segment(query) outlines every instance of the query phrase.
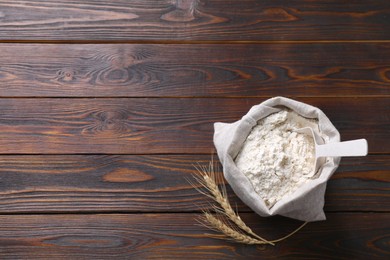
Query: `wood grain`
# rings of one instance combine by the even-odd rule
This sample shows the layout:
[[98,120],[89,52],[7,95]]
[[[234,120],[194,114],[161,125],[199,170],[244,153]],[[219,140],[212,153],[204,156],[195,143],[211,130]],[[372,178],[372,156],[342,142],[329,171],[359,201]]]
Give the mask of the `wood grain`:
[[0,44],[0,97],[195,97],[245,97],[286,95],[291,96],[390,96],[390,64],[387,58],[390,54],[390,44],[384,43],[361,44],[357,43],[327,43],[315,44],[238,44],[223,45],[215,44],[185,45],[105,44],[101,45],[27,44],[20,45],[8,44]]
[[[15,1],[3,0],[0,6],[0,259],[298,259],[388,259],[390,255],[390,204],[389,200],[390,166],[390,2],[386,0],[367,1],[307,0],[282,1],[230,0],[89,0]],[[209,200],[187,182],[195,172],[193,163],[208,163],[214,150],[212,140],[214,121],[232,122],[241,118],[251,106],[277,95],[294,98],[321,108],[340,131],[342,140],[367,138],[370,156],[359,158],[346,158],[328,183],[325,200],[326,221],[309,224],[292,238],[273,247],[252,247],[210,238],[206,229],[196,224],[201,208],[210,208]],[[282,217],[262,218],[256,215],[238,199],[228,186],[230,200],[236,205],[243,219],[258,233],[269,239],[282,237],[302,223]]]
[[[0,213],[9,213],[84,212],[198,212],[202,209],[210,208],[210,201],[188,184],[196,173],[194,165],[198,163],[205,165],[211,160],[211,155],[136,155],[132,156],[70,155],[37,155],[33,156],[0,156]],[[390,155],[370,156],[362,158],[344,158],[341,165],[327,185],[325,210],[329,211],[369,211],[390,212],[390,203],[388,199],[390,178]],[[228,188],[231,202],[242,212],[251,212],[234,194],[232,190]]]
[[[223,259],[296,258],[300,257],[322,259],[376,259],[389,257],[389,244],[390,240],[388,222],[390,215],[386,213],[373,215],[360,213],[352,214],[329,214],[327,221],[311,223],[291,238],[274,246],[258,248],[210,238],[205,234],[210,232],[197,224],[195,214],[86,215],[38,215],[16,216],[1,216],[0,238],[2,259],[158,259]],[[300,223],[296,221],[279,218],[265,219],[253,214],[244,214],[243,219],[258,233],[269,239],[278,238],[296,228]]]
[[118,41],[129,40],[215,40],[221,41],[235,40],[389,40],[390,23],[388,17],[390,13],[388,0],[367,1],[359,0],[349,4],[335,0],[331,1],[319,0],[314,2],[309,0],[287,1],[266,1],[246,0],[242,1],[226,0],[162,0],[158,1],[146,0],[82,1],[63,0],[59,1],[45,1],[39,0],[27,1],[1,1],[0,8],[0,40],[90,40]]
[[332,177],[327,186],[325,201],[325,210],[342,212],[347,211],[390,211],[389,193],[390,189],[390,160],[389,156],[367,156],[369,157],[351,158],[343,158],[340,166]]
[[[85,99],[0,99],[0,154],[61,154],[84,153],[88,154],[105,153],[111,154],[202,153],[210,154],[213,150],[212,136],[213,132],[213,123],[217,121],[228,122],[236,121],[246,114],[250,107],[265,100],[256,98],[228,99],[203,99],[154,98]],[[370,153],[389,153],[390,98],[299,98],[299,100],[321,108],[328,116],[341,133],[343,140],[364,138],[368,140]]]

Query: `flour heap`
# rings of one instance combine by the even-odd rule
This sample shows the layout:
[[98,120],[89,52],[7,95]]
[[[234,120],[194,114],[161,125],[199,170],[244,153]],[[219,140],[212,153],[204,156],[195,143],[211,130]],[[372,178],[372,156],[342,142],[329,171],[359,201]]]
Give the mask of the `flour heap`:
[[241,150],[235,160],[237,166],[243,174],[245,174],[252,184],[255,190],[270,209],[274,204],[285,196],[291,195],[299,187],[311,179],[315,163],[315,147],[313,137],[294,131],[297,129],[308,126],[318,130],[318,120],[305,118],[290,110],[282,110],[258,121],[257,125],[253,128],[243,145]]

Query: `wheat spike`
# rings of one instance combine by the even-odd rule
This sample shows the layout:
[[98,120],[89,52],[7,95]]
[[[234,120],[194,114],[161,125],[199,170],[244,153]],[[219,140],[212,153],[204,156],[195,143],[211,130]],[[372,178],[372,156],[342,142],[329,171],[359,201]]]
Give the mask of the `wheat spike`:
[[[267,242],[252,237],[247,235],[239,230],[235,229],[216,217],[210,213],[205,211],[203,215],[204,219],[203,224],[207,227],[216,231],[218,231],[224,234],[225,238],[231,239],[237,242],[253,245],[255,244],[259,245],[262,244],[266,244]],[[215,237],[218,238],[222,238],[220,237]]]
[[233,209],[228,199],[226,188],[226,186],[222,184],[221,187],[221,192],[218,186],[218,181],[215,173],[214,166],[213,162],[211,161],[208,167],[203,166],[197,167],[198,171],[200,172],[203,179],[201,183],[211,195],[211,198],[218,203],[220,207],[214,207],[215,211],[224,215],[228,218],[241,229],[259,240],[261,240],[265,243],[272,244],[274,243],[270,242],[254,233],[245,223],[240,217]]
[[[195,180],[207,191],[204,191],[198,188],[193,184],[192,185],[201,193],[215,201],[219,205],[213,205],[214,211],[225,217],[220,219],[216,217],[209,212],[205,210],[201,220],[201,224],[215,231],[219,231],[226,237],[240,243],[249,244],[268,244],[273,245],[277,242],[279,242],[293,235],[307,224],[306,222],[289,234],[279,239],[269,241],[259,236],[251,230],[233,209],[228,199],[227,191],[222,179],[218,179],[215,173],[214,164],[212,160],[208,166],[197,165],[195,167],[201,176],[194,176]],[[238,227],[236,228],[228,224],[228,219]],[[217,184],[221,181],[221,191]]]

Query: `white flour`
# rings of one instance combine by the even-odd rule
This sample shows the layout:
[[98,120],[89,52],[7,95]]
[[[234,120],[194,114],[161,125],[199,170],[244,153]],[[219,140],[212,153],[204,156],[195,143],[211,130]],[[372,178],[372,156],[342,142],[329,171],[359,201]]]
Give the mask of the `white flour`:
[[314,142],[311,136],[295,132],[296,129],[308,126],[318,129],[318,125],[316,120],[302,117],[292,111],[283,110],[267,117],[259,121],[248,136],[240,152],[235,160],[237,166],[248,178],[256,191],[264,201],[266,205],[270,208],[283,197],[292,194],[298,187],[302,185],[310,179],[310,174],[313,170],[315,161],[315,153]]

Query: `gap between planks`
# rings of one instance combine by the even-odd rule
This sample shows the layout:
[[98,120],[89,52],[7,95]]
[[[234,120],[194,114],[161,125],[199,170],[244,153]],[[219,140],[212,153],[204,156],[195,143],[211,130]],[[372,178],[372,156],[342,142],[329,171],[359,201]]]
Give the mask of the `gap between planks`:
[[[0,99],[257,99],[261,98],[266,99],[272,98],[278,95],[258,96],[234,96],[236,95],[228,96],[175,96],[132,96],[127,96],[0,96]],[[301,98],[354,98],[389,98],[390,94],[388,95],[334,95],[336,96],[331,95],[327,96],[328,95],[315,96],[317,95],[295,95],[291,96],[281,95],[292,99]]]
[[[203,212],[202,210],[184,211],[172,211],[168,212],[164,211],[144,211],[140,212],[128,211],[106,211],[102,210],[102,211],[50,211],[47,212],[43,211],[19,212],[0,212],[0,216],[21,216],[26,215],[30,216],[37,215],[149,215],[153,214],[166,215],[171,215],[180,214],[185,215],[202,214]],[[338,211],[326,210],[324,214],[330,214],[334,215],[339,214],[389,214],[390,210],[388,211],[371,211],[373,210],[367,211],[358,210],[344,211]],[[258,215],[254,211],[250,210],[241,210],[236,213],[241,214],[251,214]],[[275,217],[281,217],[278,215],[268,217],[264,217],[264,219]]]
[[365,43],[390,43],[390,40],[247,40],[249,41],[231,40],[216,41],[208,40],[18,40],[6,39],[4,40],[0,40],[0,44],[6,43],[23,44],[78,44],[82,45],[87,44],[167,44],[165,45],[174,44],[181,44],[185,45],[196,44],[218,44],[222,45],[229,44],[235,44],[239,45],[246,44],[313,44],[319,44],[349,43],[353,44],[358,43],[358,44]]

